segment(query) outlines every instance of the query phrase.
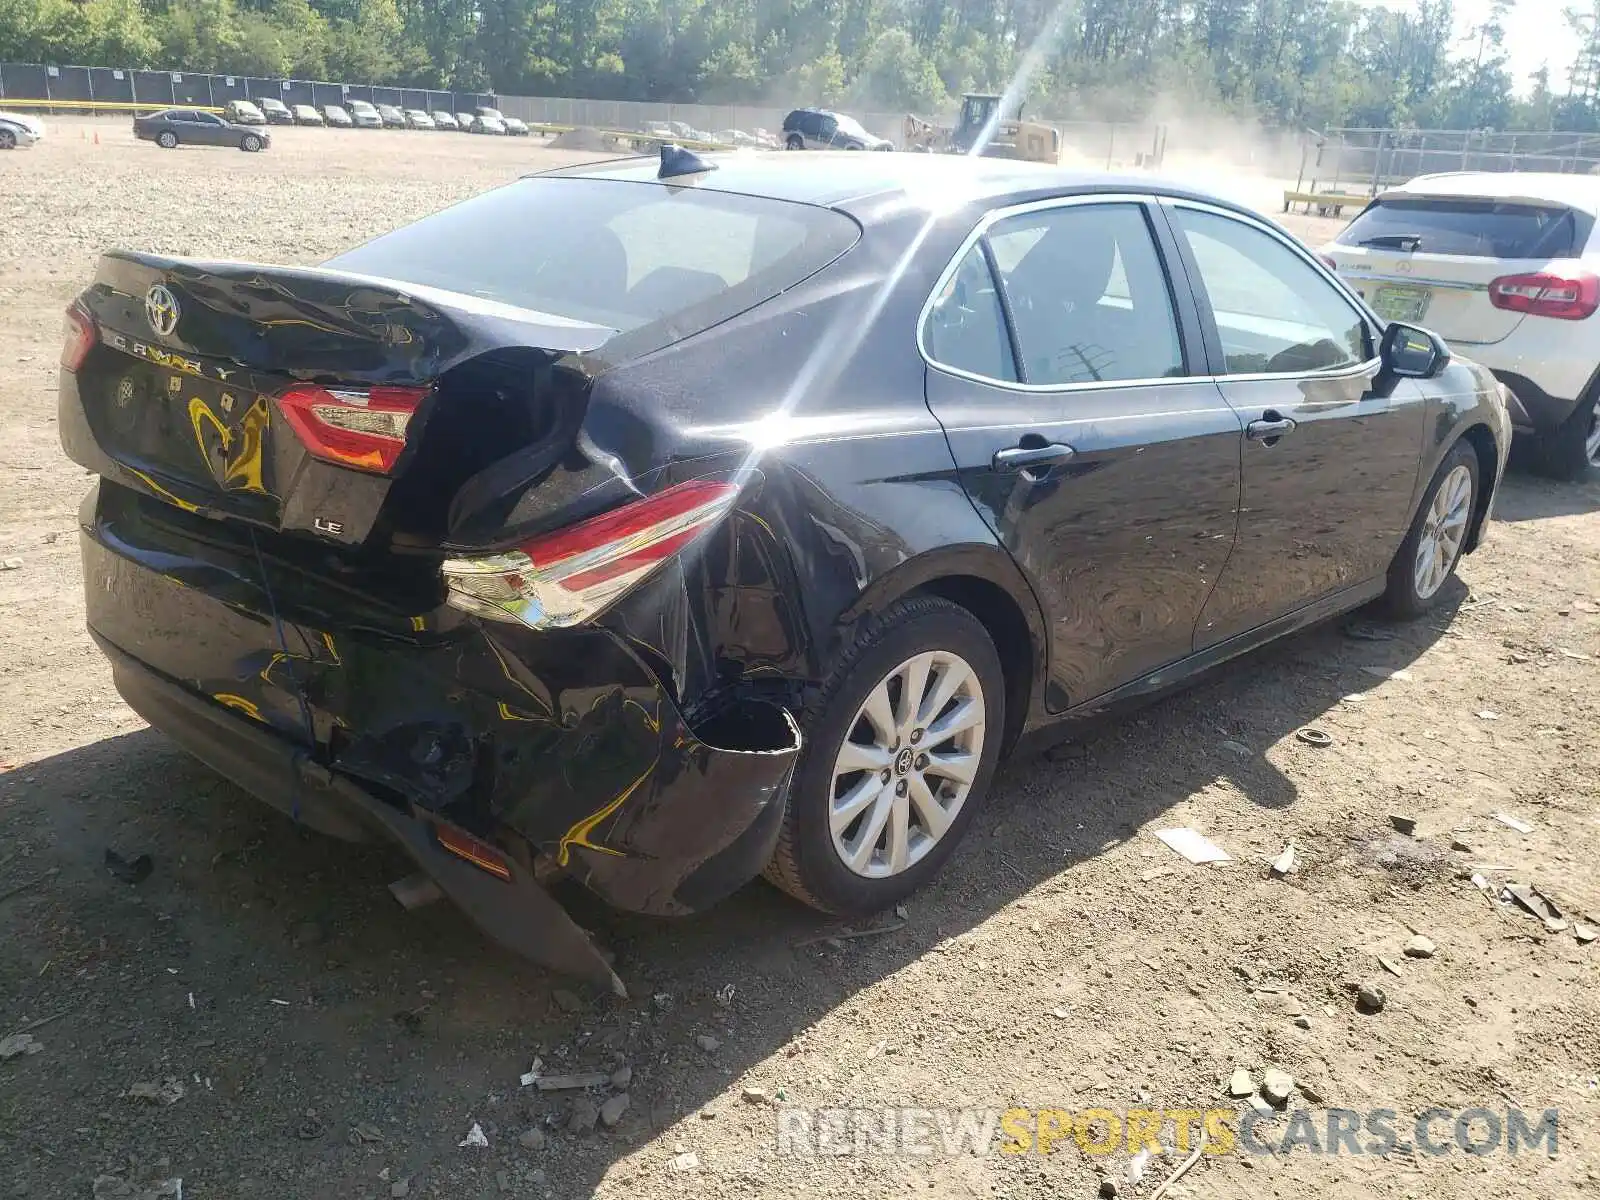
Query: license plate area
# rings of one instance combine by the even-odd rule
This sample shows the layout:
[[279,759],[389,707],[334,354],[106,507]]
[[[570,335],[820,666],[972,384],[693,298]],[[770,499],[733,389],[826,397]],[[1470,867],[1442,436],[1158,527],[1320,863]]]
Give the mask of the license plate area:
[[1426,287],[1411,285],[1386,285],[1377,285],[1372,294],[1372,307],[1377,314],[1387,320],[1411,323],[1422,322],[1431,302],[1432,290]]

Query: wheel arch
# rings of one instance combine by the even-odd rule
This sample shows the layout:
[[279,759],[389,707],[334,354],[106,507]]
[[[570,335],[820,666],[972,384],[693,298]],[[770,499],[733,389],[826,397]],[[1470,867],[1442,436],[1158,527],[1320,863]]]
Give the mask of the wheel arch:
[[959,605],[983,623],[995,645],[1005,677],[1006,717],[1002,746],[1007,750],[1014,746],[1035,712],[1046,675],[1046,635],[1037,600],[1010,556],[998,546],[971,544],[944,548],[915,557],[875,580],[841,616],[842,624],[864,620],[902,599],[913,596],[935,596]]
[[1472,553],[1480,543],[1499,469],[1499,450],[1492,432],[1486,424],[1476,423],[1464,429],[1457,440],[1470,446],[1476,455],[1479,471],[1477,495],[1474,504],[1474,510],[1462,554]]

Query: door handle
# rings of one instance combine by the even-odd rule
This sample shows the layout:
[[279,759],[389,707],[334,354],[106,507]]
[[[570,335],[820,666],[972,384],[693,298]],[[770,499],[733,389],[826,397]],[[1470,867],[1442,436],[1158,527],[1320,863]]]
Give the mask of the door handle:
[[1297,424],[1293,419],[1285,418],[1273,410],[1268,410],[1262,418],[1248,423],[1245,430],[1246,435],[1249,439],[1270,445],[1275,443],[1279,438],[1295,429]]
[[992,467],[996,472],[1017,473],[1062,465],[1074,458],[1075,452],[1072,447],[1057,443],[1039,445],[1021,445],[996,451],[993,456]]

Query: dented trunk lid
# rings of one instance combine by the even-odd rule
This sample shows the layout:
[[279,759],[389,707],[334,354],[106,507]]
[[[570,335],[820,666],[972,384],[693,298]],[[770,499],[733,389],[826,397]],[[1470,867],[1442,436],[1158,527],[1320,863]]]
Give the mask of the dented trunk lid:
[[[500,354],[517,356],[508,368],[524,386],[521,407],[581,402],[582,381],[568,380],[564,395],[547,374],[551,363],[603,346],[614,329],[431,287],[323,268],[288,268],[116,252],[103,256],[95,281],[77,301],[95,325],[95,344],[63,391],[75,386],[88,438],[73,437],[74,423],[63,421],[63,442],[79,463],[184,510],[352,545],[364,543],[378,522],[392,489],[416,472],[447,488],[463,481],[447,464],[418,465],[420,460],[452,454],[454,439],[442,433],[440,449],[429,447],[428,429],[451,403],[476,404],[474,419],[495,423],[495,390],[456,401],[441,381],[462,364]],[[281,399],[288,388],[314,382],[356,397],[384,388],[427,389],[407,429],[405,450],[387,473],[355,469],[313,456],[286,416]],[[508,413],[507,434],[536,437],[558,425],[569,437],[574,423]]]

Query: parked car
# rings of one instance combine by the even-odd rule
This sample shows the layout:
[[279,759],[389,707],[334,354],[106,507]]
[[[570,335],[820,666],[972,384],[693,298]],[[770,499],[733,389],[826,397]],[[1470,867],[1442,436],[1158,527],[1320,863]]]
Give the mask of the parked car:
[[268,124],[277,125],[292,125],[296,123],[295,117],[288,106],[282,101],[276,98],[268,97],[262,99],[259,104]]
[[1323,252],[1340,274],[1367,299],[1380,316],[1428,325],[1461,351],[1491,368],[1511,392],[1510,413],[1517,432],[1529,437],[1546,472],[1561,478],[1579,480],[1600,467],[1600,178],[1582,175],[1517,173],[1454,173],[1420,177],[1379,194]]
[[443,110],[435,110],[430,114],[436,129],[454,131],[461,128],[455,115]]
[[[807,173],[773,172],[760,156],[661,153],[515,180],[310,268],[210,262],[115,250],[69,310],[58,421],[66,455],[99,477],[79,515],[88,624],[128,705],[199,757],[311,828],[349,837],[371,828],[396,841],[492,935],[547,964],[614,982],[609,966],[537,882],[565,872],[619,907],[673,914],[706,908],[760,873],[816,908],[853,917],[886,909],[935,876],[971,826],[1002,756],[1123,702],[1163,691],[1284,634],[1377,599],[1402,616],[1434,610],[1459,559],[1481,540],[1511,436],[1498,382],[1418,327],[1380,321],[1312,252],[1244,207],[1155,179],[952,156],[832,156]],[[756,252],[729,257],[724,230],[737,226]]]
[[45,137],[45,128],[41,119],[32,115],[9,111],[0,111],[0,150],[8,150],[20,147],[32,147]]
[[404,112],[405,122],[408,128],[432,130],[436,128],[435,121],[425,112],[418,109],[409,109]]
[[259,126],[267,124],[266,116],[252,101],[235,99],[230,101],[224,106],[222,115],[224,119],[233,124]]
[[338,128],[351,128],[355,125],[351,114],[341,106],[335,105],[324,105],[322,112],[326,125]]
[[174,108],[151,114],[137,116],[132,123],[136,138],[153,141],[163,149],[173,149],[182,144],[220,146],[233,146],[247,152],[257,152],[270,146],[272,140],[264,128],[230,122],[215,114],[201,110]]
[[295,104],[292,110],[293,119],[296,124],[305,125],[321,126],[325,124],[324,116],[309,104]]
[[529,136],[531,131],[529,126],[519,118],[502,116],[502,121],[509,136]]
[[391,105],[380,105],[376,107],[384,128],[407,128],[407,121],[405,113],[398,107]]
[[470,118],[468,128],[470,132],[478,134],[503,135],[507,132],[503,119],[496,115],[492,115],[492,110],[488,113],[481,109]]
[[827,110],[807,108],[795,110],[788,114],[782,127],[785,148],[789,150],[826,150],[889,151],[894,149],[893,143],[870,133],[851,117]]
[[366,128],[381,129],[384,125],[384,119],[376,107],[367,101],[353,100],[348,102],[348,111],[353,123],[356,128]]

